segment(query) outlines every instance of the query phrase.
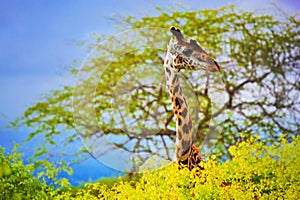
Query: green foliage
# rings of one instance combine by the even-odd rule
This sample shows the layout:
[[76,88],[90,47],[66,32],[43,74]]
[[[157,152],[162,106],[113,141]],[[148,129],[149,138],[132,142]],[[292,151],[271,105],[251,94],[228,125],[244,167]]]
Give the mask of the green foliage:
[[46,199],[49,192],[51,192],[52,188],[41,182],[36,178],[32,177],[34,169],[33,165],[24,165],[21,158],[20,154],[16,152],[7,156],[4,155],[4,148],[0,148],[0,193],[1,199],[34,199],[32,198],[41,199]]
[[[40,161],[34,164],[30,164],[24,165],[21,154],[17,152],[17,146],[15,146],[13,153],[5,155],[5,151],[4,148],[0,147],[0,199],[11,199],[15,200],[32,199],[48,199],[52,196],[59,192],[59,189],[55,190],[54,187],[67,188],[71,185],[66,178],[58,178],[59,172],[63,171],[71,173],[71,171],[66,169],[65,165],[58,167],[54,164],[44,160],[40,160]],[[37,172],[37,177],[33,176],[34,172]],[[37,164],[40,166],[35,166]]]

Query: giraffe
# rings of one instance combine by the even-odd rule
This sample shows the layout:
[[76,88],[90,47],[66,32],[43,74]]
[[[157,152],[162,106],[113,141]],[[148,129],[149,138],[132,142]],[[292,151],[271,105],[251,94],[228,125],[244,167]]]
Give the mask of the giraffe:
[[170,95],[176,120],[176,131],[175,154],[173,160],[179,164],[186,165],[191,170],[194,168],[198,167],[202,159],[201,153],[193,143],[192,126],[192,122],[187,101],[182,92],[178,76],[178,72],[182,69],[193,70],[203,70],[211,72],[216,72],[221,70],[221,68],[216,61],[209,56],[199,45],[195,40],[186,41],[183,36],[180,30],[173,27],[169,28],[173,36],[168,43],[165,53],[164,62],[163,66],[165,71],[166,84]]

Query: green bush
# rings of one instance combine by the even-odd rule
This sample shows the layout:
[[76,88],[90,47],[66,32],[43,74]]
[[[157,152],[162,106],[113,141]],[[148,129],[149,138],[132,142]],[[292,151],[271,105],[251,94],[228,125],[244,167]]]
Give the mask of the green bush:
[[137,181],[131,181],[121,176],[118,181],[105,179],[96,183],[89,183],[77,188],[68,187],[68,182],[51,176],[57,175],[58,168],[52,166],[44,168],[43,174],[50,178],[60,182],[60,187],[56,189],[43,179],[32,176],[34,168],[33,164],[24,165],[19,154],[15,152],[4,157],[4,148],[0,149],[0,194],[1,199],[298,199],[300,195],[300,153],[299,149],[300,143],[300,137],[295,136],[292,142],[288,142],[282,137],[280,142],[270,145],[266,145],[253,137],[230,148],[232,159],[220,164],[216,159],[216,156],[210,156],[205,163],[201,163],[205,169],[199,172],[195,171],[190,172],[187,168],[179,170],[177,164],[170,164],[165,167],[155,171],[146,171],[139,177]]
[[[21,154],[17,152],[17,146],[14,147],[13,153],[9,153],[5,156],[5,149],[0,146],[0,199],[42,199],[47,199],[58,194],[60,189],[55,189],[55,187],[61,188],[70,186],[68,180],[64,178],[60,179],[58,177],[59,172],[64,171],[71,173],[71,171],[68,171],[65,165],[58,166],[55,164],[44,160],[40,160],[30,164],[24,165]],[[37,177],[33,176],[34,172],[37,172]]]
[[24,165],[20,154],[15,151],[7,156],[4,155],[4,148],[0,148],[0,195],[1,199],[44,199],[48,196],[48,192],[52,189],[45,184],[44,184],[36,178],[32,176],[34,171],[34,167],[32,164]]

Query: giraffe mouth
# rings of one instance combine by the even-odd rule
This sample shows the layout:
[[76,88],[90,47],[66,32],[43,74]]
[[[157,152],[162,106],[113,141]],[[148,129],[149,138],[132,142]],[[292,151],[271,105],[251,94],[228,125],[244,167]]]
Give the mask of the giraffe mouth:
[[220,72],[221,71],[221,67],[219,65],[216,61],[213,61],[215,65],[212,67],[210,71],[213,72]]

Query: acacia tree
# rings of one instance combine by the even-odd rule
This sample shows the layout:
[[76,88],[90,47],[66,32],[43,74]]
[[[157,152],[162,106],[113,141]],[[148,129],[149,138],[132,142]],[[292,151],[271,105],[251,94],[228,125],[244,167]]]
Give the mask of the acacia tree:
[[[27,109],[23,116],[16,121],[18,126],[27,125],[35,130],[29,134],[28,140],[38,136],[43,136],[43,142],[36,150],[36,156],[53,153],[52,149],[62,144],[66,146],[79,139],[78,135],[82,136],[92,154],[97,157],[108,154],[115,149],[122,149],[136,154],[142,160],[153,154],[172,156],[172,147],[175,136],[175,124],[171,106],[164,82],[162,66],[164,49],[169,39],[167,29],[171,26],[180,27],[188,38],[196,39],[214,58],[224,58],[222,73],[209,75],[198,73],[182,72],[186,93],[191,93],[194,98],[189,99],[194,117],[195,135],[195,143],[199,146],[204,142],[203,151],[208,147],[220,158],[230,158],[228,148],[251,135],[260,135],[263,142],[272,143],[278,140],[280,134],[285,133],[287,138],[300,133],[300,100],[299,96],[300,84],[299,48],[300,38],[299,22],[294,17],[281,14],[280,20],[268,15],[245,11],[237,11],[232,5],[215,10],[177,11],[170,10],[166,12],[158,8],[162,13],[155,17],[148,16],[140,19],[130,16],[120,22],[120,31],[135,30],[106,38],[106,42],[95,44],[95,54],[80,72],[76,69],[71,70],[73,74],[80,73],[84,75],[78,77],[75,90],[72,86],[66,86],[60,90],[56,90]],[[109,137],[112,149],[107,149],[101,144],[97,143],[98,138]],[[74,154],[81,155],[87,150],[83,148]],[[94,110],[95,117],[90,115],[89,109]],[[242,132],[246,137],[240,137]],[[63,155],[67,155],[63,149]],[[87,94],[92,98],[87,98]]]

